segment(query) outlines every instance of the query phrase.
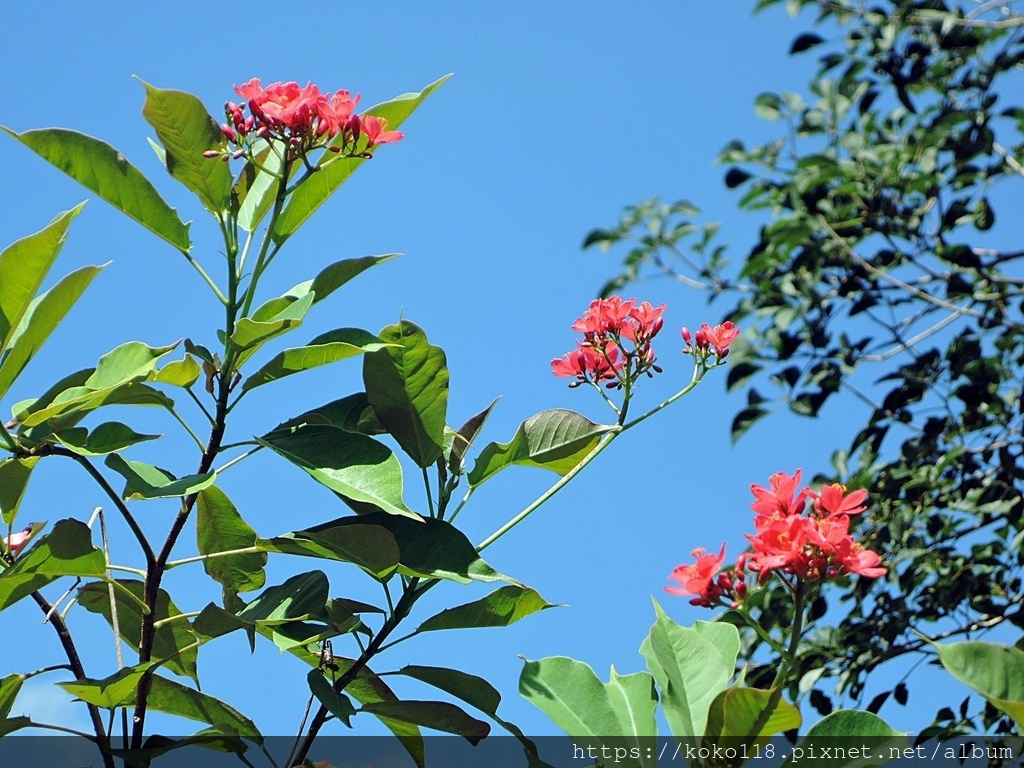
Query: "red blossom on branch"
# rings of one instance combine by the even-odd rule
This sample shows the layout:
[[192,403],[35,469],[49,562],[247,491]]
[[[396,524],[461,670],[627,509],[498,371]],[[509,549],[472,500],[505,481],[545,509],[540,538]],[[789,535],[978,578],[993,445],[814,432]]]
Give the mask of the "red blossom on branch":
[[13,533],[8,537],[4,537],[3,542],[9,552],[14,556],[27,545],[32,535],[32,530],[31,526],[22,531]]

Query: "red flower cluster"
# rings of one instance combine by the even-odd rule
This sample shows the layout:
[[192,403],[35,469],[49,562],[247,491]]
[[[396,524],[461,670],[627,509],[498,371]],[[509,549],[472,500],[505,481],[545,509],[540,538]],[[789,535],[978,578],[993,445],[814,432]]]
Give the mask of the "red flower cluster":
[[[318,86],[311,84],[301,88],[297,82],[279,82],[263,87],[259,78],[255,78],[233,90],[247,101],[243,104],[229,102],[224,106],[228,121],[221,125],[222,132],[236,147],[233,157],[240,157],[250,150],[255,139],[273,140],[278,139],[302,154],[314,148],[324,146],[337,153],[354,147],[362,135],[367,139],[363,154],[376,145],[401,140],[404,135],[397,131],[386,131],[387,122],[384,118],[354,113],[360,98],[343,89],[332,94],[321,92]],[[208,152],[208,156],[217,156],[218,152]],[[244,114],[247,105],[250,115]]]
[[555,376],[577,378],[570,386],[576,386],[588,382],[596,383],[605,382],[607,387],[620,387],[626,379],[634,381],[642,374],[652,375],[663,370],[657,365],[651,342],[662,328],[665,305],[654,307],[647,301],[637,304],[636,299],[622,300],[618,295],[594,300],[587,311],[571,325],[574,330],[583,334],[583,340],[577,342],[577,349],[550,363]]
[[713,328],[707,324],[702,324],[694,339],[689,329],[685,327],[682,330],[682,337],[685,343],[684,352],[698,355],[705,359],[711,352],[711,347],[719,361],[727,357],[729,345],[740,335],[740,330],[731,320],[724,323],[717,325]]
[[799,469],[793,476],[778,472],[770,478],[770,488],[752,484],[751,490],[755,498],[751,508],[755,513],[756,534],[745,536],[751,543],[751,550],[741,555],[732,571],[719,573],[725,558],[724,544],[718,557],[707,556],[703,550],[695,550],[696,565],[677,567],[670,576],[682,586],[665,588],[673,594],[694,595],[691,604],[713,607],[724,602],[739,603],[746,595],[745,570],[757,574],[758,583],[764,583],[775,570],[810,582],[836,579],[851,573],[875,579],[886,573],[879,555],[856,542],[849,533],[850,516],[862,512],[867,495],[865,489],[847,493],[844,486],[837,484],[822,487],[819,494],[807,488],[799,489],[801,474]]

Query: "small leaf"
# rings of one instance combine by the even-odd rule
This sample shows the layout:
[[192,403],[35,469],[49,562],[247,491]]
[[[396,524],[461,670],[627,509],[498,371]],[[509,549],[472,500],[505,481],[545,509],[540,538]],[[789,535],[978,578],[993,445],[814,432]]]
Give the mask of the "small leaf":
[[797,36],[791,45],[790,54],[796,54],[810,49],[824,42],[825,38],[813,33],[804,33]]
[[165,149],[165,164],[169,173],[197,195],[207,209],[217,217],[229,208],[232,180],[230,169],[220,157],[204,158],[204,151],[226,149],[227,141],[217,123],[207,112],[201,101],[194,95],[182,91],[159,89],[143,81],[147,93],[143,112],[144,118],[152,125]]
[[[300,297],[283,297],[277,301],[281,304],[265,305],[254,312],[252,316],[241,318],[236,324],[230,341],[240,352],[248,352],[246,359],[257,349],[268,341],[299,326],[312,304],[314,296],[310,293]],[[270,306],[277,310],[272,312]]]
[[734,444],[759,420],[767,413],[764,409],[755,407],[745,409],[739,412],[733,420],[731,430],[731,439]]
[[472,417],[461,427],[454,434],[447,462],[449,471],[458,474],[462,473],[466,453],[473,444],[487,420],[491,412],[499,400],[495,399],[487,408]]
[[475,746],[490,733],[490,725],[468,715],[460,708],[447,702],[429,701],[386,701],[363,704],[361,711],[370,712],[380,717],[409,723],[461,736]]
[[198,362],[187,353],[182,360],[170,362],[157,371],[152,381],[188,389],[197,381],[202,371]]
[[471,486],[479,485],[505,468],[512,465],[534,466],[552,470],[563,477],[596,447],[602,435],[615,427],[595,423],[575,412],[561,409],[554,409],[541,412],[523,422],[510,443],[491,443],[483,449],[468,477]]
[[152,665],[147,663],[133,667],[127,667],[103,679],[82,678],[73,682],[57,683],[58,686],[85,702],[104,709],[112,710],[133,700],[140,680]]
[[444,610],[423,622],[418,628],[419,632],[461,628],[497,627],[510,625],[529,615],[554,606],[542,598],[535,590],[520,586],[511,585],[502,587],[479,600]]
[[306,677],[311,692],[322,705],[333,715],[342,721],[346,726],[351,727],[350,718],[355,715],[356,711],[349,698],[342,693],[335,691],[332,684],[319,669],[311,669]]
[[763,743],[769,736],[798,728],[803,721],[798,709],[784,700],[780,700],[757,734],[752,734],[753,727],[770,702],[772,691],[741,687],[733,687],[721,692],[712,703],[709,712],[705,736],[706,742],[713,744],[728,740],[743,739],[743,744]]
[[316,337],[306,346],[284,350],[246,379],[242,387],[243,391],[248,390],[292,374],[308,370],[342,360],[360,354],[373,352],[384,349],[387,345],[377,337],[364,330],[352,328],[334,330]]
[[406,507],[402,498],[404,481],[400,462],[391,450],[381,443],[368,437],[331,426],[319,425],[303,425],[269,433],[258,441],[308,473],[318,482],[349,499],[370,504],[390,514],[419,518],[413,511]]
[[61,431],[55,435],[56,439],[70,451],[83,456],[98,456],[116,452],[141,442],[157,439],[161,436],[137,433],[129,427],[119,422],[104,422],[90,431],[79,427]]
[[[196,529],[198,552],[205,556],[254,547],[259,539],[256,533],[243,519],[232,502],[218,486],[211,486],[198,493]],[[265,582],[264,567],[269,559],[265,552],[249,553],[210,557],[202,562],[208,575],[227,589],[236,592],[245,592],[261,588]]]
[[196,475],[190,475],[177,479],[170,473],[155,466],[136,461],[127,460],[116,454],[110,454],[105,461],[105,465],[125,478],[126,484],[122,496],[125,500],[142,499],[174,498],[196,493],[212,485],[216,480],[216,472],[208,472]]
[[[326,200],[365,160],[358,158],[339,160],[324,167],[299,186],[289,198],[273,232],[274,241],[279,244],[293,234]],[[366,113],[387,119],[389,129],[394,130],[432,93],[448,79],[448,75],[425,87],[422,92],[406,94],[369,109]]]
[[9,715],[19,692],[25,679],[25,675],[21,674],[12,674],[0,680],[0,719],[6,719]]
[[253,232],[270,209],[277,195],[282,167],[282,156],[280,143],[275,151],[263,143],[264,151],[254,150],[260,169],[247,162],[234,188],[241,202],[238,215],[238,223],[246,232]]
[[13,526],[33,468],[40,459],[36,455],[25,458],[18,458],[12,457],[0,460],[0,515],[5,525],[9,528]]
[[444,351],[439,347],[430,345],[421,327],[403,319],[399,324],[386,327],[380,332],[380,339],[390,346],[364,356],[363,377],[367,397],[377,416],[407,454],[421,467],[430,467],[442,453],[447,406],[449,378]]
[[70,130],[54,128],[27,131],[19,134],[0,125],[1,129],[28,147],[55,166],[181,251],[186,253],[190,248],[188,225],[183,223],[174,209],[165,202],[148,179],[119,152],[108,144],[86,135]]

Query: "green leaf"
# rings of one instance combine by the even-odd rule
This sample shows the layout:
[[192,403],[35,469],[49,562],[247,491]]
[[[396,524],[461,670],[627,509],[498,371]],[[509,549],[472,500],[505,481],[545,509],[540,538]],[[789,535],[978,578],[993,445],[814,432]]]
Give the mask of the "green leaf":
[[574,739],[585,740],[591,737],[605,738],[623,735],[619,718],[611,705],[606,687],[587,664],[565,657],[550,657],[535,661],[526,661],[519,680],[520,694],[548,715],[557,726]]
[[464,583],[474,580],[485,582],[513,581],[492,568],[479,555],[474,546],[464,534],[449,523],[433,518],[415,519],[378,512],[358,516],[339,519],[308,529],[308,533],[319,536],[323,531],[332,530],[340,526],[372,524],[385,528],[392,534],[400,549],[400,572],[408,576],[427,578],[442,578]]
[[472,417],[453,434],[447,461],[449,471],[458,474],[463,473],[465,455],[476,439],[498,401],[497,397],[487,408]]
[[17,241],[0,252],[0,352],[6,350],[11,339],[65,242],[69,225],[82,209],[83,203],[73,209],[61,213],[41,231]]
[[386,344],[368,331],[352,328],[334,330],[316,337],[306,346],[284,350],[246,379],[242,387],[243,391],[248,390],[289,375],[332,363],[360,354],[378,351],[385,348]]
[[442,453],[447,405],[449,376],[444,351],[439,347],[430,345],[421,327],[403,320],[395,325],[388,326],[380,332],[380,340],[393,346],[365,355],[363,363],[363,378],[367,397],[377,416],[407,454],[421,467],[431,466]]
[[8,528],[12,527],[25,492],[32,470],[40,457],[32,456],[25,458],[16,458],[12,457],[0,460],[0,514],[4,523]]
[[369,712],[379,717],[417,725],[461,736],[475,746],[490,733],[490,727],[487,723],[471,717],[460,708],[447,702],[431,701],[406,701],[387,701],[363,704],[361,711]]
[[325,574],[319,571],[313,571],[292,577],[279,585],[269,587],[238,613],[238,617],[243,620],[267,626],[271,626],[310,619],[326,621],[326,606],[329,590],[329,583]]
[[182,738],[174,738],[158,735],[147,737],[141,749],[109,749],[112,756],[123,760],[125,764],[146,768],[158,757],[174,750],[192,746],[197,746],[216,751],[235,754],[242,763],[252,768],[251,764],[243,756],[248,749],[248,744],[240,737],[235,728],[225,725],[211,727]]
[[0,737],[8,735],[18,730],[34,726],[30,718],[23,716],[17,717],[0,719]]
[[679,738],[699,738],[705,731],[711,704],[715,697],[724,690],[735,671],[738,642],[738,630],[730,624],[720,624],[721,629],[712,632],[682,627],[669,619],[655,601],[657,619],[641,647],[641,652],[661,692],[665,716],[673,735]]
[[71,682],[57,683],[58,686],[85,702],[102,708],[111,710],[128,703],[133,700],[140,680],[153,664],[147,663],[133,667],[127,667],[103,679],[84,678]]
[[206,158],[203,153],[210,150],[223,150],[227,144],[226,139],[215,120],[208,114],[201,101],[194,95],[181,91],[159,89],[141,80],[146,90],[146,99],[142,115],[153,127],[165,150],[165,164],[169,173],[197,195],[207,209],[217,217],[229,208],[232,182],[229,166],[220,157]]
[[384,580],[391,576],[398,567],[400,558],[400,551],[393,535],[381,526],[360,523],[321,528],[315,532],[300,531],[269,539],[259,539],[256,544],[265,551],[335,560],[356,564],[378,579]]
[[320,271],[314,279],[309,284],[309,289],[314,295],[314,304],[326,299],[329,295],[366,270],[378,264],[388,261],[401,255],[397,253],[368,256],[341,260],[331,264]]
[[93,279],[105,267],[99,266],[86,266],[70,273],[63,278],[52,288],[34,300],[9,340],[8,350],[0,360],[0,396],[5,394],[30,361],[77,301]]
[[[281,243],[295,232],[315,210],[321,206],[326,200],[365,160],[358,158],[337,160],[313,174],[292,193],[274,229],[273,238],[276,243]],[[394,130],[432,93],[451,76],[447,75],[427,86],[421,93],[409,93],[369,109],[366,113],[387,119],[389,129]]]
[[948,644],[935,644],[942,666],[957,679],[982,695],[995,707],[1010,717],[1020,729],[1024,729],[1024,651],[1008,645],[979,641],[967,641]]
[[[156,627],[152,656],[156,661],[167,659],[165,666],[175,673],[198,681],[197,670],[198,647],[185,650],[197,642],[198,637],[165,590],[159,589],[154,615],[157,621],[171,620]],[[131,646],[137,646],[140,637],[143,616],[140,604],[144,599],[144,585],[142,581],[133,579],[118,579],[117,583],[138,599],[133,601],[118,590],[114,590],[118,624],[121,638]],[[102,615],[113,628],[114,624],[111,612],[109,586],[104,582],[90,582],[79,589],[79,604],[91,613]]]
[[364,392],[358,392],[312,409],[279,425],[273,432],[304,425],[327,425],[366,435],[387,434],[382,425],[374,425],[376,418]]
[[346,726],[351,727],[350,718],[355,715],[356,711],[349,698],[342,693],[335,691],[332,684],[319,669],[311,669],[306,677],[311,692],[322,705],[333,715],[342,721]]
[[198,492],[211,486],[216,480],[216,472],[209,472],[177,478],[167,471],[145,463],[127,460],[116,454],[110,454],[105,461],[106,466],[126,479],[126,485],[121,495],[125,500],[142,499],[173,498],[185,496]]
[[186,253],[190,247],[188,225],[182,222],[175,210],[167,204],[146,177],[118,151],[105,142],[71,130],[55,128],[32,130],[19,134],[1,125],[1,129],[28,147],[55,166],[181,251]]
[[[199,492],[197,502],[197,544],[200,555],[212,555],[255,546],[258,540],[256,532],[243,519],[231,501],[222,490],[215,486],[211,486]],[[205,572],[227,589],[236,592],[245,592],[261,588],[265,582],[264,567],[269,559],[265,551],[225,556],[213,557],[203,561]]]
[[400,462],[391,450],[381,443],[366,436],[330,426],[320,425],[301,425],[292,428],[277,430],[257,440],[308,473],[318,482],[349,499],[370,504],[390,514],[419,518],[403,501],[403,476]]
[[[747,739],[757,721],[770,702],[771,691],[742,687],[731,687],[720,693],[713,701],[709,711],[705,740],[714,743],[727,739]],[[802,719],[799,710],[791,704],[781,699],[757,734],[744,744],[766,741],[766,737],[801,727]]]
[[251,317],[240,318],[231,336],[232,343],[242,352],[249,352],[246,358],[266,342],[299,326],[312,304],[314,296],[310,293],[298,297],[288,296],[279,298],[266,303],[256,310]]
[[149,709],[175,715],[216,726],[228,726],[242,736],[262,745],[264,739],[253,722],[229,705],[213,697],[166,678],[154,675],[149,701]]
[[188,389],[197,381],[202,372],[201,365],[187,353],[182,360],[170,362],[157,371],[152,381]]
[[513,465],[533,466],[551,470],[563,477],[596,447],[602,435],[615,427],[596,424],[578,413],[562,409],[553,409],[536,414],[522,423],[511,441],[507,443],[490,443],[483,449],[468,477],[471,486],[477,486],[507,467]]
[[12,674],[0,680],[0,719],[6,719],[9,715],[24,681],[27,678],[22,674]]
[[[346,689],[346,693],[364,705],[378,703],[389,703],[398,701],[396,696],[381,678],[365,668]],[[417,724],[401,719],[392,718],[384,714],[373,712],[384,725],[398,738],[419,768],[425,768],[423,737]],[[339,668],[338,673],[343,674],[354,664],[352,660],[335,656],[335,663]],[[318,664],[319,660],[314,656],[313,665]]]
[[554,606],[546,601],[534,589],[513,585],[508,585],[498,589],[479,600],[458,606],[446,609],[424,621],[418,628],[418,632],[463,628],[498,627],[508,626],[529,615]]
[[97,456],[113,453],[142,442],[156,439],[161,436],[137,433],[125,424],[117,422],[104,422],[90,431],[80,426],[56,433],[55,438],[70,451],[83,456]]
[[[833,748],[838,755],[841,749],[843,756],[830,759],[828,766],[838,768],[867,768],[888,763],[891,750],[895,749],[902,755],[904,749],[909,748],[909,742],[904,734],[893,729],[883,720],[873,713],[857,710],[839,710],[827,716],[811,727],[797,743],[789,759],[782,765],[797,766],[800,762],[799,756],[809,754],[812,748],[826,745]],[[866,739],[871,739],[869,749],[861,748]],[[797,749],[805,750],[798,754]]]
[[101,578],[105,576],[106,563],[102,550],[95,548],[91,541],[91,532],[85,524],[73,519],[65,519],[57,522],[50,533],[37,539],[35,544],[21,555],[14,565],[0,574],[0,610],[5,609],[26,596],[63,576],[90,578]]
[[248,233],[255,230],[271,207],[276,197],[282,168],[282,153],[280,143],[276,151],[268,147],[262,152],[257,151],[256,156],[261,167],[258,169],[248,162],[240,176],[235,188],[241,200],[238,216],[238,224]]
[[[644,671],[627,675],[619,675],[612,666],[609,681],[605,686],[610,704],[620,723],[620,734],[641,737],[657,737],[657,725],[655,715],[658,700],[652,676]],[[656,765],[656,761],[648,760],[641,763]]]

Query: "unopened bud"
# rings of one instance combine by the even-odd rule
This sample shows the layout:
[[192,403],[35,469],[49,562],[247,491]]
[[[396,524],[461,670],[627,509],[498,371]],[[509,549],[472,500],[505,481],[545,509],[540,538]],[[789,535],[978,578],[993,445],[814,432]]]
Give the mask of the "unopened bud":
[[683,339],[686,345],[689,346],[692,344],[692,337],[689,328],[683,326],[681,333]]

